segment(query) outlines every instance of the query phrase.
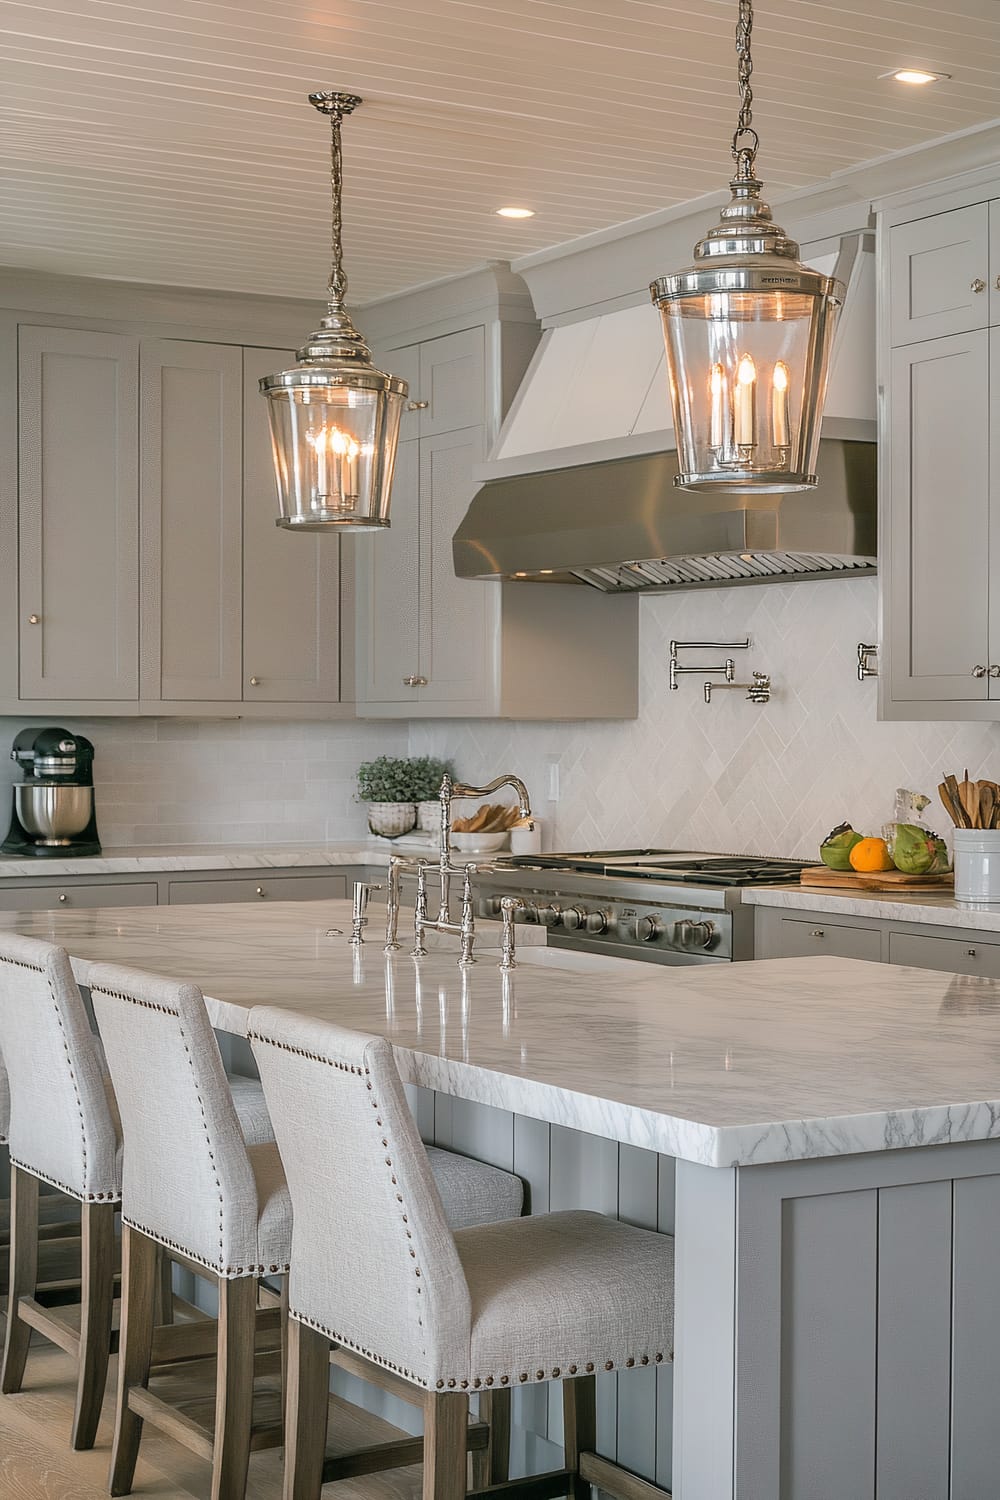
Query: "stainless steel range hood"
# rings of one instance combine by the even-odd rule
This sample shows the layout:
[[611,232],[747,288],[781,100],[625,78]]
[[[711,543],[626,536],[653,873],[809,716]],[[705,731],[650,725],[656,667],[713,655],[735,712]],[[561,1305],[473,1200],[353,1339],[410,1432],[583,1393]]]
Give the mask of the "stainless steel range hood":
[[824,578],[872,573],[876,567],[875,443],[823,438],[816,490],[780,495],[713,495],[709,505],[705,496],[675,488],[676,452],[658,453],[489,481],[477,494],[453,540],[455,571],[460,577],[588,584],[605,592],[703,587],[789,578]]
[[677,462],[673,434],[664,428],[666,399],[659,320],[638,306],[548,328],[490,458],[479,472],[484,481],[453,539],[454,565],[458,577],[587,584],[604,592],[659,591],[794,579],[834,578],[872,573],[876,567],[876,474],[874,346],[874,260],[867,237],[856,236],[831,250],[825,268],[848,282],[848,294],[835,352],[815,490],[779,495],[737,493],[707,496],[674,487]]

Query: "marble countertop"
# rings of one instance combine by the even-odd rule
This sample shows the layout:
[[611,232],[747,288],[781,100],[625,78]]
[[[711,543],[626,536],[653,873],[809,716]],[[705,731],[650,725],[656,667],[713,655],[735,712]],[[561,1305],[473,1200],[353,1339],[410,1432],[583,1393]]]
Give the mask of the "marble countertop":
[[388,865],[389,847],[385,840],[358,839],[354,841],[319,842],[315,844],[225,845],[174,845],[139,847],[105,848],[100,855],[69,857],[27,857],[0,855],[0,878],[57,878],[86,875],[151,873],[181,871],[315,867],[357,864]]
[[743,904],[821,912],[845,916],[859,916],[886,921],[908,921],[968,930],[1000,932],[1000,905],[984,905],[958,901],[946,891],[915,890],[907,895],[898,891],[886,892],[786,885],[745,889],[741,894]]
[[375,922],[360,956],[347,943],[350,903],[339,901],[258,906],[186,906],[0,914],[0,925],[65,944],[84,983],[92,962],[107,959],[196,981],[208,995],[213,1025],[244,1034],[252,1006],[268,1002],[389,1037],[408,1082],[714,1167],[758,1164],[1000,1137],[1000,982],[825,957],[667,968],[522,946],[516,972],[504,978],[489,951],[471,971],[458,969],[454,947],[416,962],[405,951],[386,959]]

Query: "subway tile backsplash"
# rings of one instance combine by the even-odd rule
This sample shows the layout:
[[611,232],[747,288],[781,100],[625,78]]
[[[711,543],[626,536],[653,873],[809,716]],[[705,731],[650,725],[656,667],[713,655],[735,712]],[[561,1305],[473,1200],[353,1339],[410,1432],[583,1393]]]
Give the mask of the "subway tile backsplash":
[[[641,713],[635,722],[541,723],[471,720],[264,723],[244,720],[68,719],[68,726],[94,740],[99,832],[105,845],[277,842],[354,838],[367,834],[364,808],[354,800],[356,766],[377,754],[437,754],[454,759],[459,775],[480,781],[511,769],[526,780],[549,847],[586,848],[650,845],[810,857],[828,828],[848,817],[861,831],[875,831],[889,816],[896,786],[910,785],[936,798],[929,814],[940,823],[935,791],[942,771],[965,769],[1000,779],[1000,724],[880,724],[876,718],[876,683],[856,681],[856,644],[876,639],[877,580],[869,579],[758,586],[644,598],[640,603]],[[734,639],[751,635],[752,650],[734,653],[740,681],[754,668],[772,674],[775,696],[759,708],[734,691],[704,704],[699,676],[685,677],[676,693],[667,688],[670,639]],[[0,720],[0,746],[7,746],[26,720]],[[559,801],[549,802],[551,767],[558,767]],[[15,767],[0,757],[0,777],[9,785]],[[30,723],[52,723],[43,710]]]

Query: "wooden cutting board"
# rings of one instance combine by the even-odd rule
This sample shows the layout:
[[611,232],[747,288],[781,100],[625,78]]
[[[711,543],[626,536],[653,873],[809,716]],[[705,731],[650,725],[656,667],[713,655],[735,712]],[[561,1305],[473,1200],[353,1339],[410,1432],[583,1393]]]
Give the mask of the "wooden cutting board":
[[815,867],[808,867],[801,872],[801,883],[805,886],[882,891],[900,891],[924,889],[951,889],[955,883],[953,873],[924,875],[911,875],[896,870],[881,872],[863,873],[834,871],[823,865]]

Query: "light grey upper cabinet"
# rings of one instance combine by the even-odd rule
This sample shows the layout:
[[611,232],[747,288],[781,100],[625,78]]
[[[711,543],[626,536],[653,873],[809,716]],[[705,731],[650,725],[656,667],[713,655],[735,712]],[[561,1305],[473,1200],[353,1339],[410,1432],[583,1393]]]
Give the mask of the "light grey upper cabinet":
[[890,436],[892,481],[888,522],[887,592],[892,603],[888,660],[892,701],[984,701],[989,697],[990,571],[987,543],[990,532],[989,455],[989,331],[981,330],[899,347],[891,355],[893,423]]
[[240,348],[172,340],[147,340],[141,346],[140,504],[142,569],[140,614],[142,643],[142,697],[156,701],[238,701],[241,696],[242,357]]
[[884,390],[880,442],[880,580],[882,623],[879,707],[883,719],[1000,720],[1000,446],[1000,310],[995,284],[1000,272],[1000,203],[955,204],[954,196],[937,211],[915,220],[913,202],[883,204],[880,225],[884,270],[881,365]]
[[21,324],[19,331],[19,699],[134,702],[139,692],[137,613],[138,566],[137,418],[138,342],[127,335]]
[[421,638],[419,577],[421,524],[420,501],[420,442],[414,437],[399,443],[393,482],[390,529],[377,534],[348,540],[345,546],[357,548],[359,583],[358,650],[358,695],[366,703],[405,705],[415,702],[416,681],[422,675],[422,655],[426,648]]
[[891,342],[893,346],[987,327],[990,315],[989,204],[979,203],[892,226],[889,237],[889,297]]
[[419,371],[416,386],[411,385],[410,402],[417,405],[418,435],[424,438],[484,424],[486,419],[485,328],[478,326],[427,341],[419,346]]
[[258,389],[259,377],[295,363],[295,352],[285,350],[247,349],[243,351],[243,646],[242,697],[250,703],[336,703],[340,695],[340,538],[334,535],[298,534],[276,526],[277,502],[266,408]]
[[452,538],[474,494],[473,467],[484,459],[483,423],[457,431],[437,433],[420,443],[420,560],[419,607],[420,675],[428,680],[419,687],[419,705],[478,702],[488,692],[492,674],[490,658],[496,641],[498,588],[455,577],[452,556]]

